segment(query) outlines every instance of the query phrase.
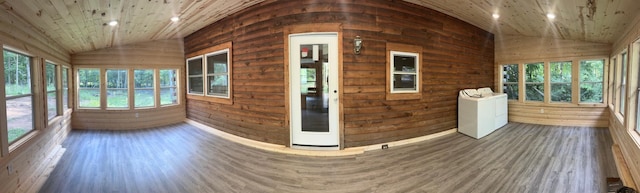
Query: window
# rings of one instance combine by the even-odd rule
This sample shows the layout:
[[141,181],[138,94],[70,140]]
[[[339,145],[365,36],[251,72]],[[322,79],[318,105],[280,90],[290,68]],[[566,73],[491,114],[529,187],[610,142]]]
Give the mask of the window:
[[620,82],[620,87],[619,94],[620,92],[619,99],[619,114],[624,115],[625,104],[626,86],[626,76],[627,58],[627,54],[626,52],[621,54],[621,59],[620,57],[621,63],[620,67],[621,72],[620,77],[621,81]]
[[419,81],[417,72],[419,68],[418,63],[419,58],[417,53],[391,51],[392,58],[391,63],[390,72],[391,70],[391,93],[413,93],[418,92]]
[[233,104],[233,83],[232,46],[232,42],[227,42],[201,50],[193,54],[188,55],[187,68],[187,98],[192,99],[218,103],[227,104]]
[[32,84],[31,57],[18,53],[3,49],[4,63],[5,93],[6,113],[8,140],[9,144],[24,136],[31,131],[34,130],[34,114]]
[[540,63],[525,64],[525,93],[526,91],[525,99],[528,101],[544,101],[544,63],[540,62]]
[[206,55],[207,84],[207,95],[212,96],[225,98],[229,98],[229,64],[228,55],[229,49],[219,51]]
[[396,100],[419,99],[421,98],[421,71],[422,59],[421,55],[423,47],[403,44],[387,43],[387,77],[387,100]]
[[572,102],[572,61],[566,61],[564,62],[550,62],[550,73],[551,77],[550,81],[551,91],[551,102]]
[[604,66],[604,60],[585,60],[580,62],[580,102],[586,102],[601,103],[603,102]]
[[58,115],[57,110],[58,97],[57,92],[57,80],[56,65],[48,62],[46,62],[45,72],[46,71],[45,83],[47,94],[47,109],[48,119],[50,120]]
[[611,76],[609,90],[610,88],[609,95],[610,93],[609,99],[611,99],[610,104],[612,106],[614,106],[616,103],[615,93],[616,93],[615,87],[616,83],[616,78],[617,62],[617,58],[613,58],[611,64],[610,71],[611,69],[610,74]]
[[67,67],[63,67],[62,70],[62,79],[61,77],[62,83],[62,97],[63,109],[65,109],[65,110],[70,108],[69,101],[69,78],[68,74],[69,70]]
[[129,108],[128,85],[128,69],[106,69],[106,76],[107,108]]
[[203,61],[202,56],[198,56],[187,60],[188,80],[187,79],[188,94],[203,94],[203,64],[202,66]]
[[135,104],[135,108],[142,108],[155,107],[154,80],[154,70],[148,69],[141,70],[134,70],[134,85],[135,99],[134,97]]
[[519,99],[519,88],[518,90],[519,73],[518,64],[510,64],[506,65],[503,65],[502,73],[503,75],[503,92],[507,94],[508,98],[508,99],[517,100]]
[[100,108],[100,69],[79,69],[77,74],[78,78],[78,108]]
[[164,70],[159,70],[160,80],[160,105],[169,105],[178,104],[177,91],[177,70],[175,69],[162,69]]

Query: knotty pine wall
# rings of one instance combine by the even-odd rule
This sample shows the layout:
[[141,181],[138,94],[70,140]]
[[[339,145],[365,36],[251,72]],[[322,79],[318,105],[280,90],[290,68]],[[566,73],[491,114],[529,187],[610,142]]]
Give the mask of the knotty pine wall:
[[[513,36],[499,36],[496,40],[495,44],[496,76],[495,85],[501,93],[502,91],[501,85],[500,65],[507,64],[566,61],[577,61],[585,59],[604,59],[608,62],[608,56],[611,51],[611,44],[597,43],[572,40],[564,40],[548,38]],[[573,104],[562,104],[546,102],[528,102],[523,100],[522,93],[519,101],[509,100],[509,121],[527,123],[553,125],[576,126],[608,127],[609,113],[606,106],[606,98],[604,104],[579,104],[575,98]],[[577,72],[573,74],[574,82],[577,82]],[[607,75],[608,66],[605,66],[605,83]],[[608,84],[605,84],[604,92],[606,93]]]
[[[182,40],[180,39],[170,39],[139,43],[74,54],[71,57],[71,61],[75,68],[98,68],[139,69],[152,68],[167,69],[171,68],[179,70],[178,74],[183,74],[185,63]],[[170,124],[184,121],[186,116],[185,111],[185,103],[183,97],[184,89],[184,84],[183,77],[179,77],[178,83],[180,86],[178,90],[178,94],[180,101],[178,105],[145,109],[121,110],[115,110],[75,109],[72,118],[72,125],[74,129],[97,129],[120,130],[148,128]]]
[[[466,88],[492,87],[494,83],[494,36],[490,33],[459,20],[427,8],[401,1],[365,1],[304,0],[300,1],[267,1],[227,17],[184,38],[186,55],[229,41],[233,41],[233,105],[227,105],[188,99],[187,104],[187,117],[194,120],[235,135],[260,141],[285,145],[289,144],[289,126],[287,122],[285,104],[284,42],[283,27],[294,25],[328,23],[341,23],[343,35],[343,95],[342,100],[344,111],[344,147],[361,146],[428,135],[457,127],[457,100],[458,90]],[[390,42],[423,46],[422,98],[418,100],[405,100],[391,101],[385,99],[385,43]],[[353,37],[362,36],[364,47],[360,55],[353,55]]]
[[[64,115],[54,119],[47,125],[41,123],[37,123],[37,133],[35,136],[6,155],[0,157],[0,192],[10,193],[17,192],[36,191],[42,183],[41,177],[48,174],[44,171],[58,160],[54,159],[61,149],[60,144],[66,139],[67,135],[71,129],[70,125],[71,109],[64,111]],[[38,59],[43,58],[57,64],[69,67],[70,59],[69,52],[34,28],[22,19],[13,15],[12,10],[4,10],[0,12],[0,45],[27,53]],[[38,112],[47,112],[42,107],[38,107]],[[44,103],[44,98],[35,100],[41,100],[33,104]],[[6,168],[11,165],[14,171],[10,172]],[[1,101],[5,101],[4,96],[0,96]]]
[[[628,116],[624,117],[617,116],[616,111],[610,108],[611,113],[609,127],[614,143],[619,146],[627,166],[632,177],[635,182],[635,187],[640,189],[640,134],[634,131],[636,122],[635,118],[636,116],[636,98],[639,94],[637,90],[639,76],[637,64],[640,62],[640,58],[633,58],[629,61],[628,80],[626,105],[625,114]],[[634,54],[640,52],[640,45],[633,46],[634,43],[640,41],[640,14],[638,14],[626,31],[625,35],[621,37],[613,44],[613,52],[609,55],[612,57],[616,56],[625,49],[628,49],[630,57],[635,57]],[[625,128],[625,121],[627,126]]]

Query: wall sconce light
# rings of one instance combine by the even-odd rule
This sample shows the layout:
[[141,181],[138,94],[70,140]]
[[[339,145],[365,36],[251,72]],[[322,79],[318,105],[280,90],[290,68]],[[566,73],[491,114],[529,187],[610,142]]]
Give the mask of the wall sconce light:
[[354,40],[354,52],[356,55],[360,54],[362,46],[362,40],[360,36],[356,36],[356,38]]

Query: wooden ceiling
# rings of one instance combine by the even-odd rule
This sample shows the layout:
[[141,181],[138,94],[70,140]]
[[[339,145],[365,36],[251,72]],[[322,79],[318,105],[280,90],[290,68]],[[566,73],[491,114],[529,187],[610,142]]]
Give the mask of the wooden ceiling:
[[[163,39],[181,38],[229,15],[256,4],[264,0],[0,0],[0,7],[29,23],[72,53],[88,51],[119,45]],[[500,36],[505,35],[514,35],[538,37],[547,37],[594,42],[612,43],[625,32],[626,28],[640,14],[640,4],[635,0],[405,0],[405,1],[431,8],[460,19]],[[557,15],[554,21],[549,21],[546,16],[549,11]],[[178,16],[181,20],[177,22],[169,21],[172,16]],[[500,14],[500,18],[496,20],[491,17],[494,12]],[[115,26],[109,26],[108,23],[113,20],[120,22]]]

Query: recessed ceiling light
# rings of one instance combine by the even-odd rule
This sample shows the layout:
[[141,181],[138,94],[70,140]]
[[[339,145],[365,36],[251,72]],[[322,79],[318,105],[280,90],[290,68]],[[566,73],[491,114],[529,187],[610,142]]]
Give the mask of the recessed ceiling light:
[[114,20],[114,21],[109,22],[108,24],[111,26],[115,26],[119,23],[118,22]]
[[172,22],[176,22],[179,21],[179,17],[177,16],[175,16],[170,19]]
[[552,20],[556,18],[556,15],[552,13],[549,13],[545,16],[547,16],[547,18]]
[[493,15],[492,13],[492,17],[495,19],[497,19],[501,16],[499,14],[495,13]]

